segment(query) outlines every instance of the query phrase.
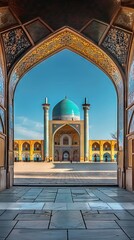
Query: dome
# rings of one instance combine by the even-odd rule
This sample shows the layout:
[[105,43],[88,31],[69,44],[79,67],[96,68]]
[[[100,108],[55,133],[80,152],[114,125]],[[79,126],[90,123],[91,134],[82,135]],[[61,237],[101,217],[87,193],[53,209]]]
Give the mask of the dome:
[[78,106],[72,101],[67,98],[64,99],[54,106],[56,107],[53,108],[53,114],[52,112],[53,117],[52,115],[53,120],[80,120],[80,114]]

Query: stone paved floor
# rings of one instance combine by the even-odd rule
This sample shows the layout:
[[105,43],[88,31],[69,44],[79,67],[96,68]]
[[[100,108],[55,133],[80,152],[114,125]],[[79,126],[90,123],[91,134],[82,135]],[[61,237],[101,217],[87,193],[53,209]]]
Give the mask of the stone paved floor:
[[72,164],[67,162],[61,163],[32,162],[15,162],[15,168],[14,166],[15,176],[15,184],[18,185],[53,185],[88,185],[111,185],[116,185],[117,183],[117,164],[115,163],[72,163]]
[[16,187],[18,186],[0,192],[0,240],[15,240],[13,239],[22,240],[97,240],[116,240],[114,239],[123,240],[127,240],[129,239],[134,240],[134,193],[128,192],[117,187],[41,187]]

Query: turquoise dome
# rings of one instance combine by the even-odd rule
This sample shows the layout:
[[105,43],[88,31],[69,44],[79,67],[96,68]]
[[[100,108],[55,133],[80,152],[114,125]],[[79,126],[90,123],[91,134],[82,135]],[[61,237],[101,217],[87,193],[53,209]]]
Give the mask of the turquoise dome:
[[72,101],[67,98],[64,99],[54,106],[52,116],[53,120],[80,120],[80,114],[78,106]]

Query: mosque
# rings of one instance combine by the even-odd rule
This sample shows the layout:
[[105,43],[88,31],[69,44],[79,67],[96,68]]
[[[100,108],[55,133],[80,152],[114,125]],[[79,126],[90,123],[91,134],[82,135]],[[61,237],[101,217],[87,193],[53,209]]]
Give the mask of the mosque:
[[109,162],[116,161],[117,157],[117,144],[115,140],[89,140],[89,113],[90,105],[85,97],[85,101],[82,105],[84,114],[84,118],[82,121],[80,118],[80,112],[78,106],[72,101],[66,97],[54,106],[52,113],[52,120],[50,120],[49,115],[49,111],[50,105],[47,98],[45,98],[45,102],[46,103],[42,104],[44,112],[44,140],[15,140],[14,147],[14,151],[15,161],[19,160],[28,161],[32,160],[34,161],[38,161],[42,160],[47,161],[60,161],[83,162],[91,161],[98,162]]

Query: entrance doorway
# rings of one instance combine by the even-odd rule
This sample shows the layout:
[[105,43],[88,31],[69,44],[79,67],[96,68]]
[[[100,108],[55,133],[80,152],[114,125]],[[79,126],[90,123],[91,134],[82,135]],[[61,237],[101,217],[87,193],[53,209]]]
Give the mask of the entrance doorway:
[[63,154],[63,161],[69,161],[70,159],[70,155],[68,151],[64,151]]

